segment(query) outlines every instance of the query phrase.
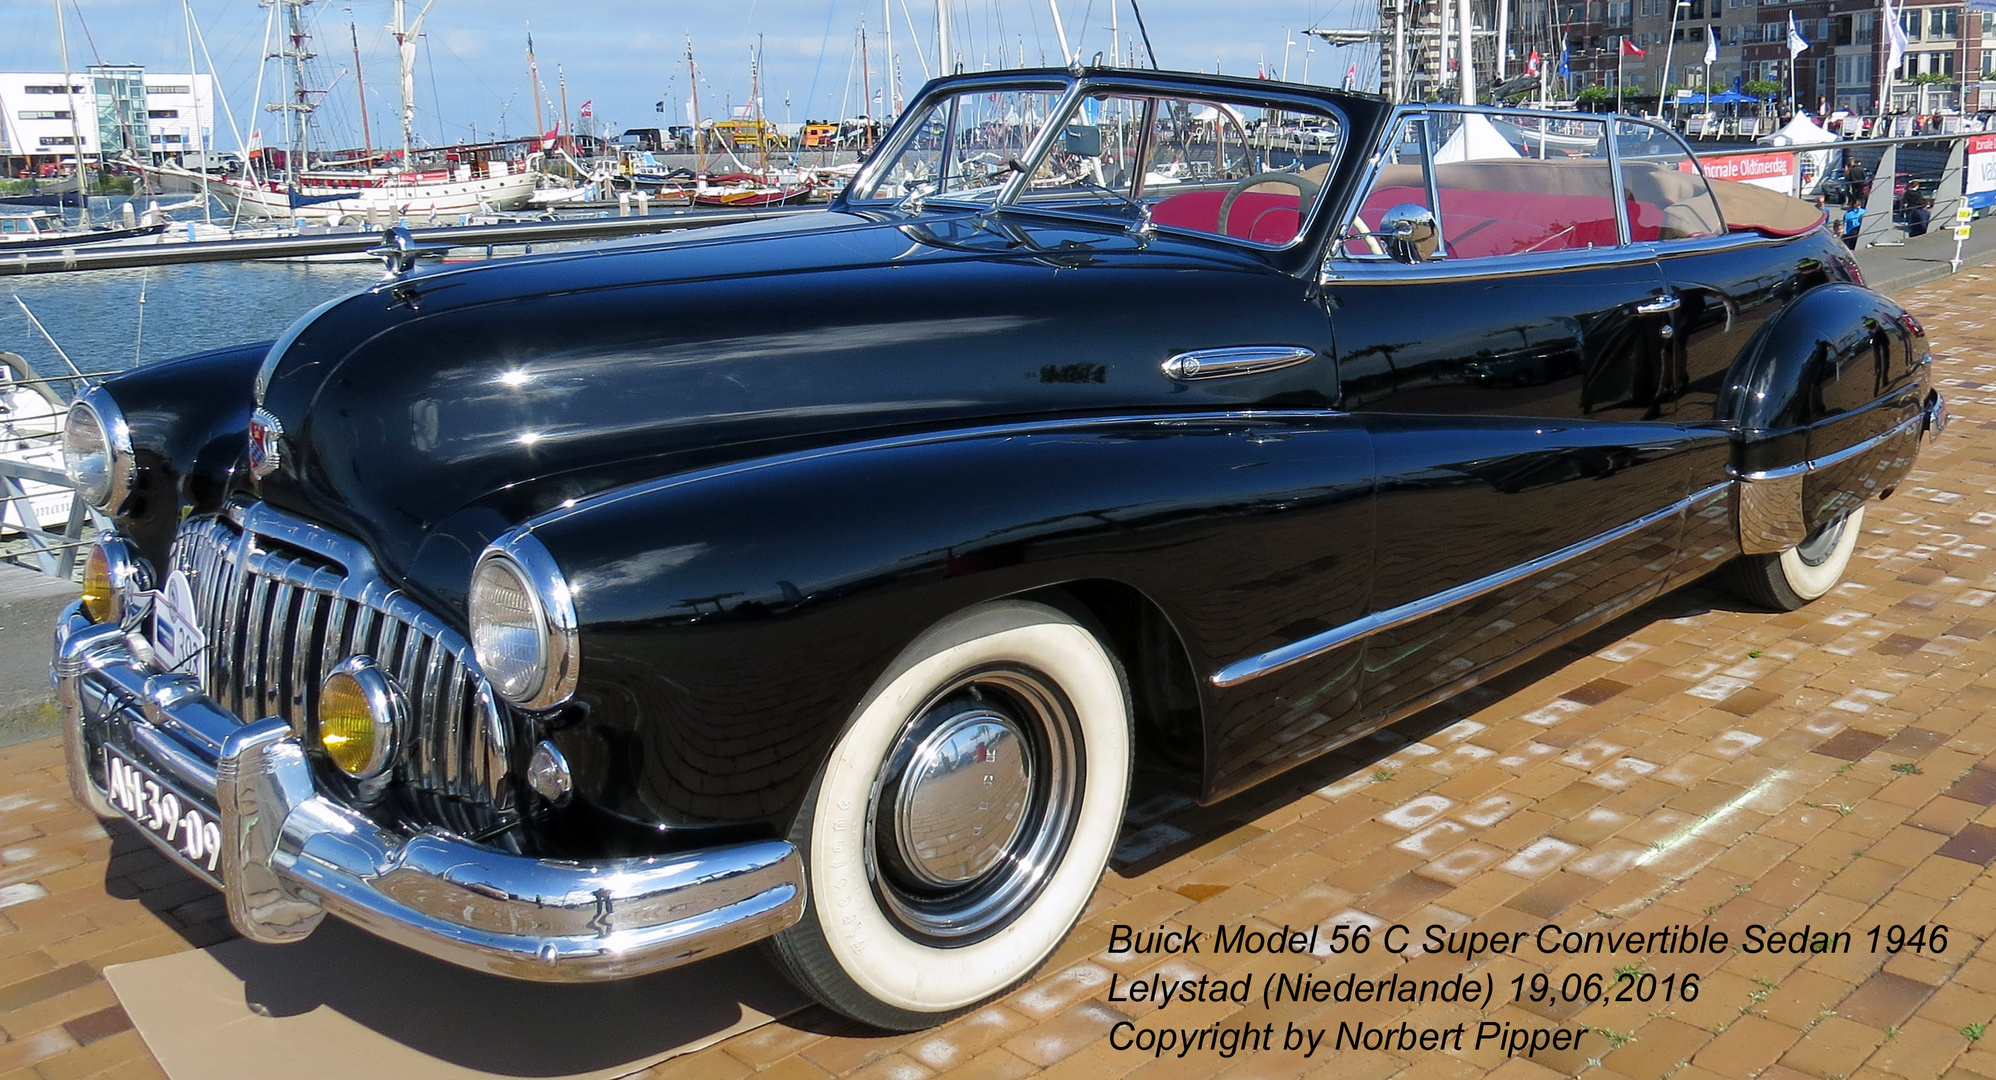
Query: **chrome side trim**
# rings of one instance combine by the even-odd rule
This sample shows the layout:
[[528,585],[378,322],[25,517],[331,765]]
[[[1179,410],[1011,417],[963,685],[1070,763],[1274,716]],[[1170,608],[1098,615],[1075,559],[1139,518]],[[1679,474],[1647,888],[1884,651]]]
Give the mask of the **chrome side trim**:
[[1377,633],[1399,627],[1477,598],[1583,556],[1679,514],[1724,491],[1726,484],[1720,483],[1622,525],[1534,559],[1414,601],[1387,609],[1287,645],[1232,663],[1209,677],[1215,687],[1228,688],[1294,665]]
[[1783,467],[1734,474],[1737,485],[1738,533],[1742,552],[1749,555],[1776,554],[1802,543],[1809,535],[1803,505],[1803,481],[1808,474],[1846,462],[1910,433],[1931,430],[1928,409],[1924,409],[1882,433],[1835,452]]
[[1924,423],[1926,418],[1924,413],[1909,417],[1885,432],[1871,437],[1838,451],[1791,465],[1773,469],[1734,474],[1738,480],[1753,482],[1761,482],[1799,476],[1836,465],[1869,451],[1886,442],[1905,434],[1916,426]]
[[1251,374],[1282,369],[1303,363],[1317,356],[1316,350],[1301,346],[1268,345],[1216,348],[1190,351],[1174,355],[1162,363],[1161,369],[1166,376],[1179,381],[1203,380]]

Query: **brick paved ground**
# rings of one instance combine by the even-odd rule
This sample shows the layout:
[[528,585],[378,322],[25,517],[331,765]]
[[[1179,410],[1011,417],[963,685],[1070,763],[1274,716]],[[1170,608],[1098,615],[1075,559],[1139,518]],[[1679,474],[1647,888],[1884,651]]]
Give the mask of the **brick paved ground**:
[[[828,1077],[971,1080],[1335,1076],[1342,1080],[1543,1076],[1902,1080],[1996,1078],[1996,957],[1984,944],[1996,927],[1996,642],[1996,334],[1996,273],[1969,273],[1901,296],[1928,323],[1957,424],[1900,494],[1872,508],[1848,583],[1802,612],[1770,617],[1700,588],[1666,599],[1493,685],[1291,777],[1214,808],[1155,801],[1140,811],[1086,921],[1033,983],[999,1003],[930,1033],[881,1038],[813,1010],[650,1070],[649,1077],[794,1080]],[[219,900],[118,827],[107,829],[68,800],[53,739],[0,753],[0,1080],[160,1075],[99,973],[105,965],[204,946],[228,935]],[[1245,920],[1257,926],[1394,922],[1496,931],[1544,925],[1618,930],[1710,925],[1738,936],[1749,923],[1860,935],[1850,954],[1594,957],[1398,958],[1381,948],[1324,959],[1322,975],[1492,976],[1501,1005],[1148,1005],[1107,999],[1111,975],[1285,973],[1307,965],[1294,958],[1108,956],[1109,925],[1204,927]],[[1127,1016],[1145,1027],[1297,1023],[1590,1025],[1581,1049],[1507,1060],[1499,1050],[1358,1051],[1152,1058],[1110,1046],[1109,1028]],[[1695,1002],[1512,1004],[1508,984],[1517,975],[1608,975],[1624,964],[1633,973],[1701,975]],[[1870,953],[1866,928],[1947,924],[1946,951]]]

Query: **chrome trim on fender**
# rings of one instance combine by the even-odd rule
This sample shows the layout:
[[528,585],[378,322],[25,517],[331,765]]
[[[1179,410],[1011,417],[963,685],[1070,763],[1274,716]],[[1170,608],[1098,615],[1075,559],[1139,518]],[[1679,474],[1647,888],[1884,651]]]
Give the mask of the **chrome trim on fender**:
[[1399,627],[1513,584],[1594,551],[1686,511],[1701,502],[1725,491],[1726,483],[1711,486],[1673,504],[1602,533],[1534,559],[1411,602],[1384,610],[1301,640],[1230,664],[1209,677],[1215,687],[1228,688],[1291,666],[1377,633]]
[[1278,370],[1303,363],[1318,356],[1316,350],[1301,346],[1265,345],[1230,347],[1194,350],[1174,355],[1161,364],[1161,370],[1166,376],[1178,381],[1208,380]]
[[[668,968],[762,939],[797,922],[805,906],[801,858],[789,842],[757,841],[667,855],[569,861],[508,854],[432,828],[404,836],[319,793],[301,743],[281,717],[244,724],[181,679],[148,693],[156,677],[134,657],[115,627],[92,625],[74,604],[57,621],[54,678],[62,708],[71,782],[82,801],[104,816],[117,816],[92,772],[98,744],[108,739],[141,750],[167,778],[215,810],[224,828],[218,867],[231,922],[253,941],[282,942],[303,938],[329,912],[395,942],[459,965],[517,978],[560,982],[620,978]],[[155,840],[178,864],[205,878],[182,854]]]
[[1803,507],[1803,480],[1808,474],[1837,465],[1873,450],[1896,438],[1927,429],[1928,411],[1923,409],[1884,432],[1834,452],[1783,467],[1734,474],[1738,490],[1738,533],[1743,554],[1778,554],[1807,540],[1807,523]]

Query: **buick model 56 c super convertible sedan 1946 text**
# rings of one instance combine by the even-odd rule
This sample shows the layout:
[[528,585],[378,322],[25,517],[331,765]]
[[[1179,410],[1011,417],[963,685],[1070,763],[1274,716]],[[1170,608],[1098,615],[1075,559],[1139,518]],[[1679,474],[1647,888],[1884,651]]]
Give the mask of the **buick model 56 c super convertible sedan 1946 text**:
[[1047,958],[1082,913],[1117,843],[1134,761],[1202,801],[1224,797],[1447,697],[1676,587],[1721,570],[1754,601],[1793,608],[1833,588],[1859,539],[1866,502],[1889,495],[1944,417],[1916,319],[1871,291],[1811,207],[1772,192],[1706,178],[1676,135],[1639,119],[1422,105],[1265,81],[1087,68],[964,75],[932,82],[829,210],[461,268],[411,269],[304,315],[279,340],[141,366],[80,396],[68,422],[69,461],[84,496],[116,522],[91,553],[83,599],[60,619],[54,667],[76,797],[133,826],[223,893],[233,925],[259,942],[301,939],[328,913],[450,962],[526,979],[621,978],[761,941],[787,975],[835,1010],[888,1029],[933,1025],[1015,986]]

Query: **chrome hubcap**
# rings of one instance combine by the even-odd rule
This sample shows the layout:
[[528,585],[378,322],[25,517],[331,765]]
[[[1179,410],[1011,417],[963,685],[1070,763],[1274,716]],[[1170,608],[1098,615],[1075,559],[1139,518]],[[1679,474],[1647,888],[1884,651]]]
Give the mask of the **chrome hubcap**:
[[1845,515],[1819,529],[1816,534],[1803,542],[1797,549],[1798,558],[1806,565],[1812,567],[1820,566],[1827,561],[1840,542],[1849,517]]
[[970,944],[1002,929],[1032,902],[1060,861],[1073,834],[1082,788],[1082,753],[1072,704],[1044,674],[1025,669],[997,668],[969,673],[938,690],[904,727],[884,765],[869,805],[867,856],[874,886],[883,908],[909,937],[948,946]]
[[948,717],[917,746],[899,784],[895,802],[895,837],[903,866],[925,884],[938,887],[960,886],[979,878],[997,862],[1020,832],[1032,789],[1032,769],[1021,733],[1009,718],[993,712],[970,712]]

